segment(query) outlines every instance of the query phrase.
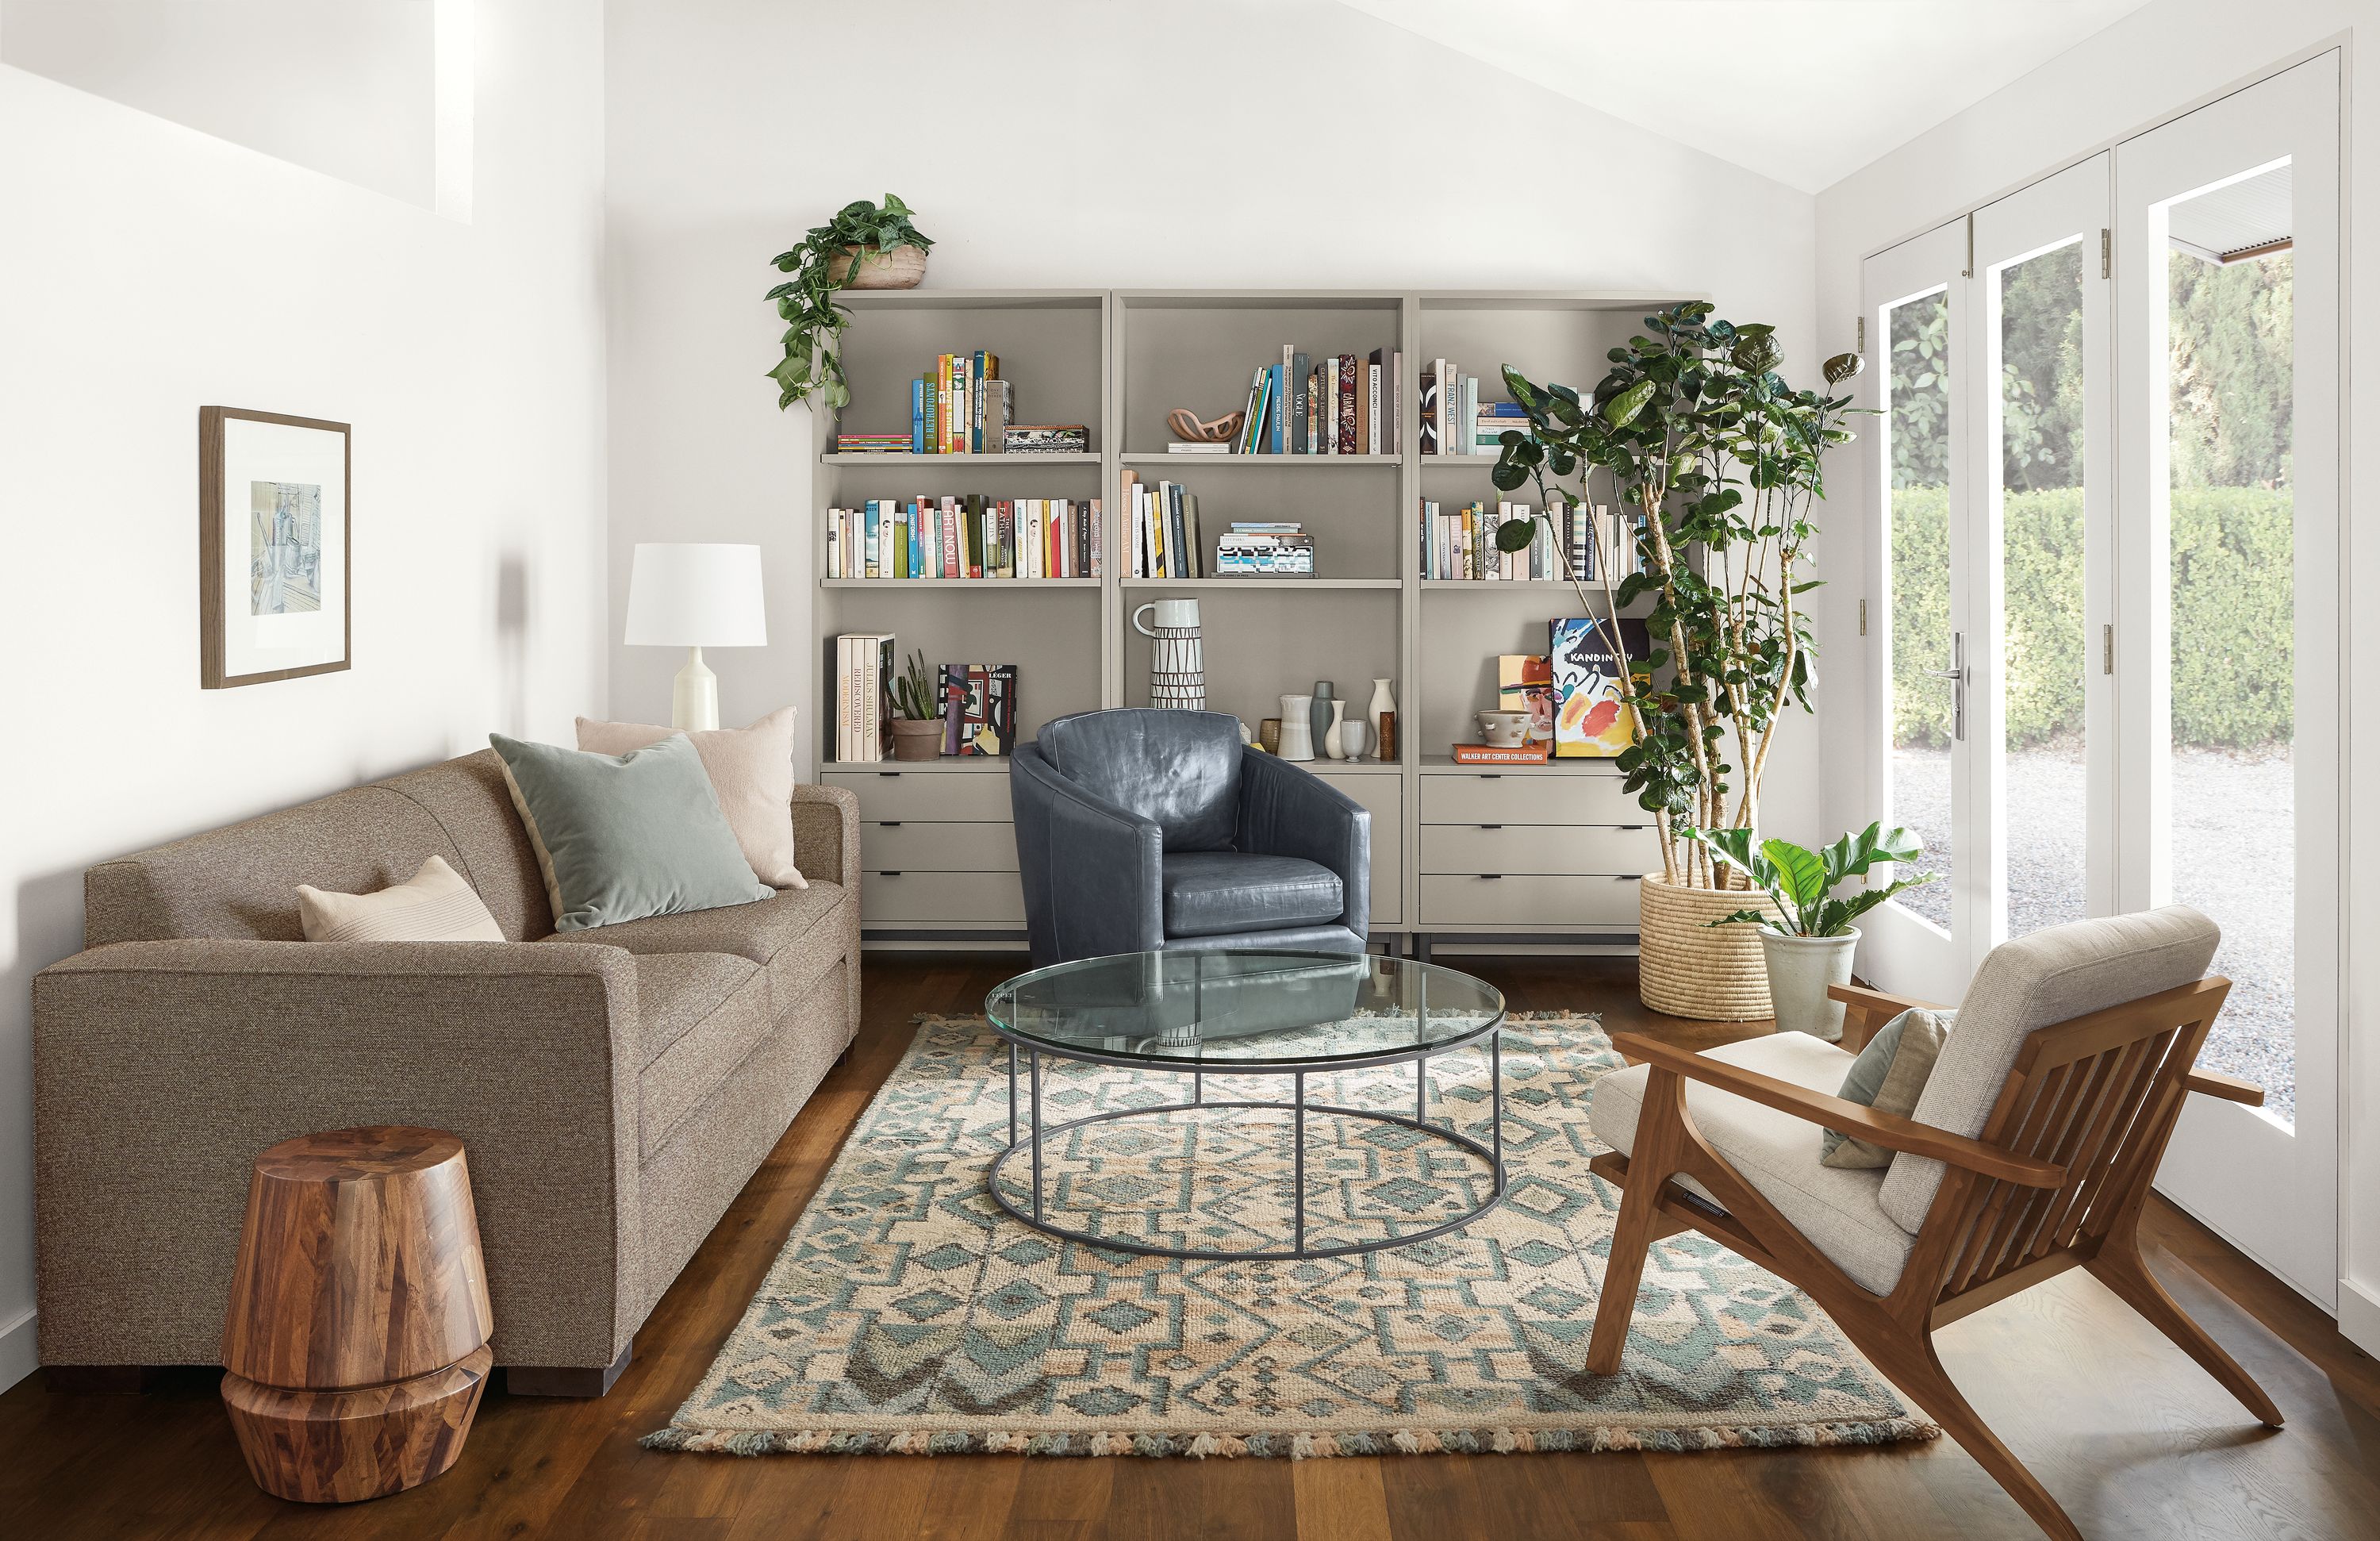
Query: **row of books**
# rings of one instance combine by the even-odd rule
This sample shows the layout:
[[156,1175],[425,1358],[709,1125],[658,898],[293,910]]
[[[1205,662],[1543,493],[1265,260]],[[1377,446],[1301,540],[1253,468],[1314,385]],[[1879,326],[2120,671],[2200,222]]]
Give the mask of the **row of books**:
[[[848,634],[837,637],[837,661],[833,686],[836,761],[871,764],[886,759],[894,713],[891,691],[898,663],[894,634]],[[1015,736],[1018,672],[1014,664],[944,663],[936,666],[937,697],[944,727],[941,753],[949,757],[1005,756],[1013,750]]]
[[970,354],[939,354],[931,375],[911,381],[911,454],[1004,453],[1006,429],[1012,416],[1013,391],[1009,382],[1000,379],[1000,360],[996,355],[980,350]]
[[1362,358],[1352,353],[1322,356],[1318,360],[1285,343],[1280,363],[1264,365],[1254,370],[1241,430],[1233,442],[1224,445],[1176,443],[1169,450],[1185,454],[1370,455],[1400,454],[1400,424],[1402,418],[1402,353],[1377,348]]
[[[1642,528],[1642,516],[1624,521],[1600,504],[1591,512],[1576,504],[1548,517],[1536,517],[1529,504],[1505,500],[1491,508],[1483,501],[1451,508],[1432,500],[1421,501],[1421,569],[1424,578],[1439,581],[1564,579],[1595,582],[1623,576],[1644,569],[1633,532]],[[1533,520],[1533,542],[1524,552],[1506,552],[1497,547],[1496,533],[1502,523],[1515,518]]]
[[1214,567],[1218,576],[1313,576],[1315,572],[1315,541],[1297,521],[1234,521],[1218,540]]
[[1130,504],[1127,530],[1131,544],[1126,571],[1128,576],[1188,579],[1208,576],[1199,557],[1202,546],[1196,497],[1177,482],[1160,481],[1153,486],[1139,481],[1132,471],[1125,471],[1122,478]]
[[1482,400],[1480,378],[1462,372],[1458,365],[1438,358],[1423,368],[1420,384],[1420,445],[1423,455],[1500,455],[1502,433],[1510,429],[1526,432],[1529,419],[1517,403]]
[[943,578],[947,579],[1093,577],[1102,576],[1102,515],[1100,500],[1038,499],[998,500],[972,495],[868,501],[859,507],[828,509],[826,576],[831,578]]
[[1633,674],[1640,686],[1650,676],[1643,662],[1650,651],[1650,636],[1645,621],[1626,617],[1615,623],[1586,617],[1560,617],[1548,623],[1548,652],[1545,655],[1500,655],[1497,710],[1527,714],[1524,744],[1514,748],[1462,743],[1451,746],[1457,763],[1526,763],[1554,758],[1611,758],[1636,741],[1633,710],[1625,704],[1627,675]]

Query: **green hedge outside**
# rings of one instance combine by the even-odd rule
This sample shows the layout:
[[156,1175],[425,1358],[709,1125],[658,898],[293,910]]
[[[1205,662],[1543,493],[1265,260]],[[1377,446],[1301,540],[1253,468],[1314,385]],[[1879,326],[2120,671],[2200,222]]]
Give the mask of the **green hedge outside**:
[[[2292,500],[2289,491],[2254,488],[2184,488],[2171,494],[2171,526],[2176,571],[2172,597],[2172,735],[2176,744],[2252,749],[2289,739],[2293,727]],[[2034,745],[2082,732],[2082,671],[2096,666],[2096,651],[2084,637],[2082,496],[2080,489],[2055,489],[2006,495],[2007,737],[2011,747]],[[1905,746],[1947,745],[1951,735],[1949,683],[1925,677],[1925,670],[1948,667],[1948,490],[1916,486],[1894,491],[1892,568],[1896,740]]]

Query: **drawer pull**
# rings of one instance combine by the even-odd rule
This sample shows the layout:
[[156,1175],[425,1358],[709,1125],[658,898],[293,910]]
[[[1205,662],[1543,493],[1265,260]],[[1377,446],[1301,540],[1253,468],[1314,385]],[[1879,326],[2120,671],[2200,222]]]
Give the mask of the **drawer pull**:
[[1479,880],[1501,880],[1504,875],[1500,874],[1478,874]]
[[875,876],[888,878],[896,878],[904,875],[902,871],[896,870],[878,872]]
[[880,821],[879,827],[887,829],[902,827],[902,821]]
[[904,773],[896,771],[880,771],[876,773],[882,779],[896,779]]
[[1501,773],[1480,773],[1477,779],[1486,780],[1493,780],[1503,779]]
[[1482,830],[1501,830],[1504,826],[1500,824],[1483,823],[1475,826]]

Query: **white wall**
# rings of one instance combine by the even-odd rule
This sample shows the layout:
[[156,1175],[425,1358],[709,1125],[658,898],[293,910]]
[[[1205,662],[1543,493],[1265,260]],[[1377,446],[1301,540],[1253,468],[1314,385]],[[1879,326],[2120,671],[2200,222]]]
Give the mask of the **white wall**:
[[[2,698],[18,733],[0,797],[0,1387],[31,1368],[34,1352],[28,999],[30,974],[80,945],[80,871],[92,861],[481,746],[491,727],[559,739],[604,699],[601,247],[601,11],[593,0],[513,0],[478,18],[477,215],[465,224],[20,71],[0,73],[0,648],[12,661]],[[199,689],[195,553],[198,407],[212,403],[288,412],[352,423],[356,666],[349,672],[216,693]]]
[[[1563,287],[1710,292],[1727,316],[1779,324],[1792,374],[1807,379],[1827,352],[1812,335],[1812,199],[1592,110],[1328,0],[1164,6],[1038,1],[790,7],[750,0],[612,0],[609,55],[614,637],[636,540],[756,540],[768,551],[771,648],[711,651],[726,722],[808,698],[810,429],[806,410],[781,415],[769,380],[782,324],[760,297],[780,277],[768,260],[851,199],[898,192],[933,239],[929,286]],[[1767,801],[1780,833],[1810,834],[1819,722],[1797,723],[1772,757]],[[624,713],[663,711],[678,658],[663,649],[614,649],[613,699]],[[1476,163],[1509,147],[1555,169],[1534,186]],[[1308,141],[1325,122],[1341,137],[1328,148]]]
[[[1862,260],[2127,136],[2335,42],[2346,46],[2346,220],[2350,372],[2348,518],[2351,532],[2368,520],[2372,488],[2380,488],[2380,92],[2354,55],[2380,40],[2380,20],[2368,0],[2316,0],[2244,7],[2220,0],[2158,0],[1818,195],[1817,319],[1826,336],[1849,336],[1858,313]],[[2380,974],[2368,947],[2380,909],[2380,819],[2362,818],[2350,833],[2350,950],[2342,1113],[2340,1329],[2368,1349],[2380,1353]],[[1838,509],[1828,562],[1839,583],[1826,591],[1821,637],[1835,662],[1829,687],[1837,710],[1852,714],[1868,688],[1856,639],[1855,604],[1868,584],[1854,516],[1864,499],[1859,456],[1842,455],[1830,469]],[[2350,805],[2369,811],[2380,766],[2380,629],[2350,606],[2347,659],[2355,708],[2349,733],[2356,785]],[[1824,819],[1831,828],[1869,818],[1874,800],[1853,719],[1828,739]],[[2352,590],[2368,595],[2380,581],[2380,541],[2352,537]]]

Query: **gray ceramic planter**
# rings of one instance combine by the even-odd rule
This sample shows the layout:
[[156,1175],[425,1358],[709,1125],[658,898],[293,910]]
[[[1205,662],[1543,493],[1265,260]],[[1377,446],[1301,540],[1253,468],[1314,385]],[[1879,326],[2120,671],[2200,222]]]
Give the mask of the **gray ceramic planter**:
[[1778,1031],[1804,1031],[1829,1042],[1840,1039],[1845,1012],[1844,1004],[1828,999],[1828,986],[1851,982],[1853,953],[1862,933],[1854,928],[1839,936],[1814,938],[1792,936],[1764,927],[1759,931]]

